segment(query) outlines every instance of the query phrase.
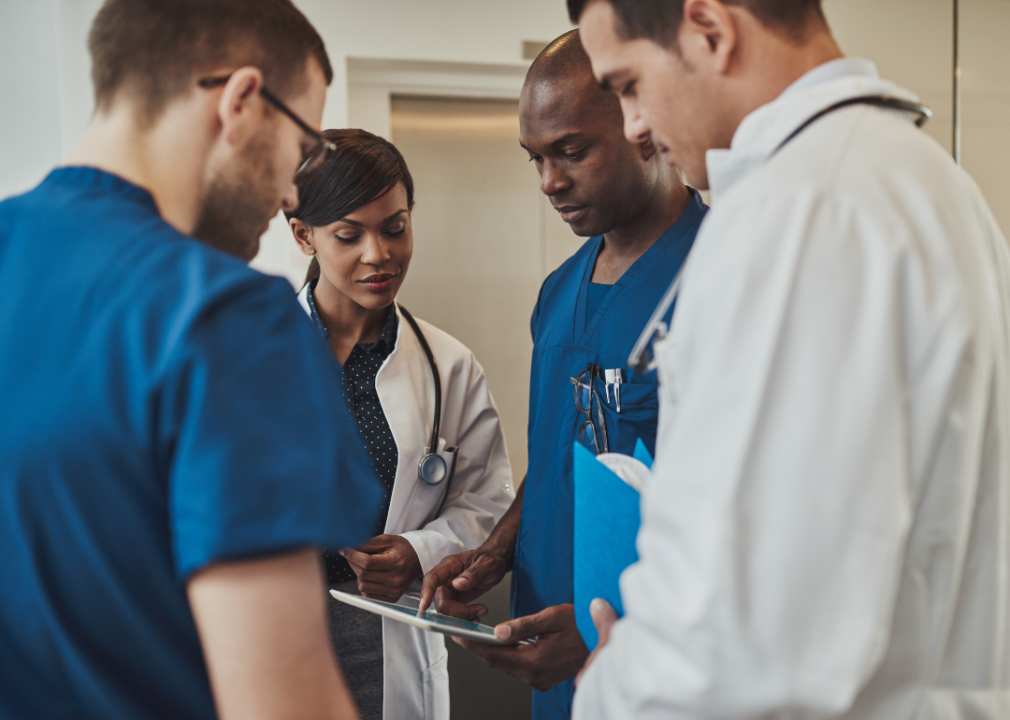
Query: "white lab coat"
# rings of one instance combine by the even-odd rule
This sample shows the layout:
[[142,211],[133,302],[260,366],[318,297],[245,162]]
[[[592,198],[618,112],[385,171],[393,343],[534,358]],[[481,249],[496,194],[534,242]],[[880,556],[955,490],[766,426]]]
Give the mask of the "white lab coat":
[[[474,548],[483,542],[515,497],[504,435],[483,369],[469,350],[455,338],[416,317],[438,365],[442,385],[441,447],[459,447],[451,490],[437,516],[447,485],[427,486],[418,479],[417,466],[429,443],[434,413],[434,388],[429,365],[417,337],[397,309],[399,318],[396,345],[379,370],[376,379],[377,392],[398,450],[397,469],[385,531],[406,538],[416,552],[425,574],[444,557]],[[449,690],[444,637],[383,618],[384,684],[384,720],[444,720],[449,717]],[[305,288],[299,295],[300,304],[309,312]],[[452,455],[444,454],[450,465]]]
[[839,110],[818,120],[775,155],[777,146],[810,116],[844,98],[875,92],[907,98],[911,93],[878,79],[871,63],[848,60],[822,66],[741,123],[728,150],[711,151],[707,158],[714,203],[689,257],[670,336],[657,346],[661,407],[654,474],[643,494],[638,562],[621,576],[625,615],[577,690],[574,714],[576,720],[680,718],[817,718],[991,720],[1010,718],[1010,659],[1008,655],[1010,504],[1010,260],[1004,240],[975,183],[904,114],[861,105]]

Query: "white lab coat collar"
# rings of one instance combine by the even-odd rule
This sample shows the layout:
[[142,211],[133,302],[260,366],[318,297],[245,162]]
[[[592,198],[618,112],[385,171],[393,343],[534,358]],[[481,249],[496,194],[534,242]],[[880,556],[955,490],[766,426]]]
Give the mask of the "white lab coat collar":
[[880,79],[873,62],[856,58],[844,58],[823,64],[802,76],[773,101],[757,109],[744,118],[734,135],[729,149],[712,149],[707,152],[706,161],[713,202],[753,170],[762,165],[797,128],[820,111],[848,98],[863,95],[886,95],[912,101],[919,101],[915,94],[893,83]]

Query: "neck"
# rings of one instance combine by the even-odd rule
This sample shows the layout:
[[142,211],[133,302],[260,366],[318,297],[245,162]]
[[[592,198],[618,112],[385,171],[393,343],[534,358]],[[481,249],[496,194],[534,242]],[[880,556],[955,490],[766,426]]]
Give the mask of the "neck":
[[68,156],[65,164],[90,166],[116,175],[150,192],[163,219],[184,234],[191,234],[197,220],[204,185],[203,178],[204,163],[210,143],[202,143],[192,128],[199,127],[194,118],[186,117],[188,108],[171,105],[151,128],[142,128],[136,120],[137,115],[129,104],[121,102],[108,109],[96,112],[77,147]]
[[799,43],[765,29],[746,11],[734,6],[728,6],[742,28],[738,50],[729,74],[731,95],[735,98],[734,107],[727,113],[730,123],[724,147],[729,147],[735,130],[747,115],[778,98],[786,89],[804,75],[819,66],[844,56],[831,34],[819,21],[809,32],[807,37]]
[[[604,284],[612,284],[618,281],[625,271],[640,257],[679,219],[690,203],[691,193],[680,180],[675,170],[664,165],[644,207],[629,220],[604,235],[604,243],[593,272],[592,281]],[[661,158],[655,158],[656,162],[661,162]]]
[[376,342],[379,338],[389,306],[373,309],[365,308],[342,293],[321,274],[313,294],[313,299],[318,313],[329,334],[330,345],[341,365],[356,344]]

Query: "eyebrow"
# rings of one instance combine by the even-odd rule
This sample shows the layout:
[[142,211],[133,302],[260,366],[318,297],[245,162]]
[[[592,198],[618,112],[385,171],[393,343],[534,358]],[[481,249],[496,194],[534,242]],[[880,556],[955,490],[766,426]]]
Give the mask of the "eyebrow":
[[[405,208],[404,208],[383,219],[382,222],[384,224],[409,211]],[[338,221],[360,228],[364,228],[364,224],[360,222],[351,220],[346,218],[342,218]]]
[[[549,147],[556,149],[574,140],[580,140],[588,137],[588,134],[583,132],[572,132],[564,135],[550,143]],[[520,141],[520,146],[528,152],[533,153],[533,151],[528,148]]]

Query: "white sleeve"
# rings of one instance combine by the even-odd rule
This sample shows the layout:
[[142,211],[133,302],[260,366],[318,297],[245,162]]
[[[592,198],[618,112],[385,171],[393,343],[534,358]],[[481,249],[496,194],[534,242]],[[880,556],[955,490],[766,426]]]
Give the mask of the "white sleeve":
[[[881,660],[888,641],[911,514],[901,303],[907,259],[895,237],[901,228],[885,228],[844,204],[826,205],[811,192],[809,197],[767,198],[710,218],[688,267],[672,333],[661,350],[661,417],[654,477],[643,494],[638,562],[621,577],[625,615],[580,684],[573,707],[576,720],[678,718],[829,718],[846,710]],[[762,228],[775,228],[775,235],[756,235]]]
[[446,556],[477,547],[482,543],[511,504],[515,496],[510,465],[500,419],[483,370],[477,361],[470,355],[465,392],[449,400],[443,408],[443,420],[450,416],[459,417],[458,431],[454,438],[460,449],[453,478],[440,515],[420,529],[403,533],[417,554],[425,574]]

